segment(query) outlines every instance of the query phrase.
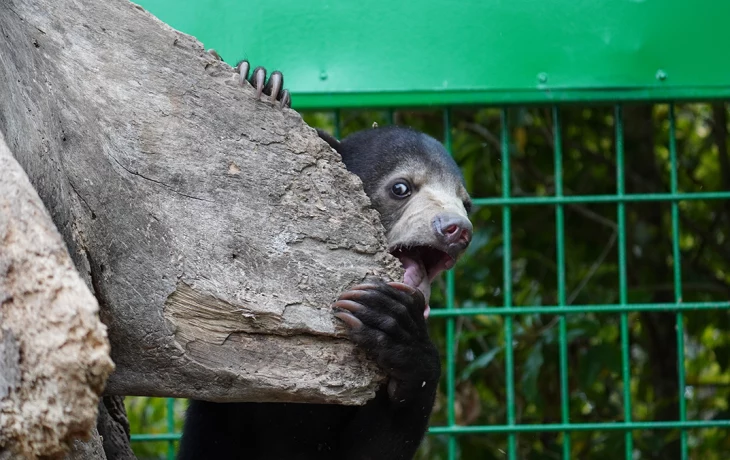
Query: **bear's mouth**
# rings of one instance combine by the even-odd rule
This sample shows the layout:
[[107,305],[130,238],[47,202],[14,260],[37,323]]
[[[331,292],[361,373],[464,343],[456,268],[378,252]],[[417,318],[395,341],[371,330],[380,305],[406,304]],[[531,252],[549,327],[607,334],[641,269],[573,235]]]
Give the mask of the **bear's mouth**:
[[424,317],[428,318],[430,311],[429,303],[431,290],[431,283],[439,274],[453,267],[456,261],[456,259],[444,251],[432,246],[420,246],[406,247],[400,246],[394,248],[390,251],[392,255],[399,259],[405,271],[403,279],[403,283],[420,290],[424,295],[426,302],[426,307],[424,313]]

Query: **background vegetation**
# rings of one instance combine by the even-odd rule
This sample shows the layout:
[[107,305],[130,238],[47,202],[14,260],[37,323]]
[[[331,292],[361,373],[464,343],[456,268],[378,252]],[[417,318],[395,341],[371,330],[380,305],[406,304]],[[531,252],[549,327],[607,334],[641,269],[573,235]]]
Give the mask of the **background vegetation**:
[[[623,420],[619,313],[568,315],[570,420],[574,422],[614,422]],[[456,322],[456,419],[460,425],[494,425],[506,423],[503,317],[497,316],[459,317]],[[616,203],[567,205],[565,209],[566,292],[569,305],[619,304]],[[679,412],[675,314],[660,312],[634,312],[629,314],[633,420],[638,421],[677,420]],[[684,201],[680,206],[683,301],[724,301],[730,298],[730,201]],[[727,400],[730,393],[730,313],[726,309],[685,313],[686,400],[689,420],[730,419]],[[518,424],[559,423],[560,416],[558,317],[551,315],[519,315],[514,320],[516,411]],[[561,107],[565,195],[615,194],[616,188],[614,107]],[[625,205],[629,303],[674,302],[670,203],[646,202]],[[676,106],[680,193],[730,190],[730,158],[728,154],[727,109],[723,104],[697,104]],[[516,306],[557,305],[555,206],[517,206],[512,209],[512,267],[513,299]],[[665,104],[625,106],[625,185],[628,193],[669,192],[668,108]],[[512,196],[551,196],[554,192],[553,123],[549,107],[511,108],[509,114]],[[457,307],[501,306],[503,302],[502,215],[500,207],[475,207],[472,216],[476,234],[467,255],[455,268]],[[501,196],[500,110],[487,108],[452,111],[453,154],[463,171],[472,197]],[[573,432],[572,459],[623,459],[624,439],[622,431]],[[672,459],[679,458],[679,432],[675,430],[634,431],[635,459]],[[148,398],[126,398],[133,433],[167,433],[165,400]],[[725,429],[690,430],[689,435],[691,458],[709,460],[729,458],[730,437]],[[519,459],[562,459],[560,433],[539,432],[518,435]],[[505,459],[506,435],[484,434],[459,436],[461,459]],[[443,112],[402,110],[394,113],[396,123],[412,126],[444,140]],[[342,135],[389,121],[387,112],[342,112]],[[421,449],[421,459],[446,459],[446,437],[430,436]],[[167,443],[134,443],[139,458],[157,458],[167,456]],[[309,124],[333,131],[333,114],[305,113]],[[446,424],[445,381],[432,420],[433,426]],[[432,338],[445,350],[444,320],[431,320]],[[432,307],[443,305],[443,279],[435,285]],[[179,432],[185,403],[177,400],[174,423]]]

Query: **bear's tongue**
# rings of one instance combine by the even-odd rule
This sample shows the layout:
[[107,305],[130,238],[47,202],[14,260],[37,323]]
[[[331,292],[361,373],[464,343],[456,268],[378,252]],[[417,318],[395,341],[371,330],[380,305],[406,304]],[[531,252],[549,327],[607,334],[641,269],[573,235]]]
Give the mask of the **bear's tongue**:
[[424,311],[424,317],[428,318],[430,312],[429,299],[430,301],[431,284],[426,267],[420,258],[411,257],[410,255],[401,254],[399,258],[405,271],[403,279],[403,283],[420,290],[424,295],[426,303],[426,307]]

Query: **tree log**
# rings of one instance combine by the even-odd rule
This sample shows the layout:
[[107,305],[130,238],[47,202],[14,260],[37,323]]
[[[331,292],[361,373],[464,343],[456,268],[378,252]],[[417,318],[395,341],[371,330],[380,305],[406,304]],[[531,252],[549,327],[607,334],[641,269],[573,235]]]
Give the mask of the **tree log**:
[[102,439],[103,445],[103,451],[107,459],[112,460],[132,460],[136,459],[131,447],[130,438],[130,427],[124,406],[124,398],[120,396],[105,396],[99,404],[99,414],[97,424],[97,430]]
[[375,365],[347,340],[345,329],[333,316],[330,306],[343,290],[371,275],[400,280],[402,272],[396,259],[388,255],[382,226],[358,178],[347,171],[338,156],[293,110],[276,108],[266,97],[258,101],[250,84],[240,84],[234,69],[212,56],[193,38],[173,30],[127,0],[7,0],[0,3],[0,89],[0,129],[46,204],[80,271],[89,275],[109,333],[116,370],[107,383],[107,394],[188,397],[218,401],[276,401],[362,404],[373,396],[381,376]]
[[97,301],[75,269],[61,237],[25,173],[13,158],[0,132],[0,457],[20,456],[20,458],[61,457],[77,439],[87,439],[95,425],[98,403],[107,377],[113,369],[105,326],[99,321]]

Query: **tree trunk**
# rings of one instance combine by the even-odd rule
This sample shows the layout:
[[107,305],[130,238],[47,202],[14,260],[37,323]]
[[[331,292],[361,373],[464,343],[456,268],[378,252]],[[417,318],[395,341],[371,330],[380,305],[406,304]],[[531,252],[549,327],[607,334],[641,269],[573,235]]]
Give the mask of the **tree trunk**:
[[105,396],[99,406],[99,416],[97,424],[97,430],[103,441],[103,451],[107,459],[112,460],[135,460],[136,458],[132,450],[130,442],[130,428],[124,405],[123,397],[117,396]]
[[77,439],[87,439],[95,424],[98,403],[106,378],[113,369],[105,327],[99,320],[97,302],[75,269],[62,239],[20,165],[14,160],[0,132],[0,458],[61,457]]
[[276,108],[266,97],[259,102],[249,84],[240,85],[235,70],[206,53],[199,42],[166,26],[139,7],[124,0],[6,0],[0,3],[0,89],[0,128],[51,213],[80,271],[88,274],[109,332],[116,369],[107,383],[107,394],[188,397],[219,401],[277,401],[361,404],[372,397],[382,375],[346,338],[346,329],[333,317],[330,307],[341,291],[371,275],[397,280],[402,272],[396,259],[387,254],[382,226],[357,177],[347,172],[338,155],[293,110]]

